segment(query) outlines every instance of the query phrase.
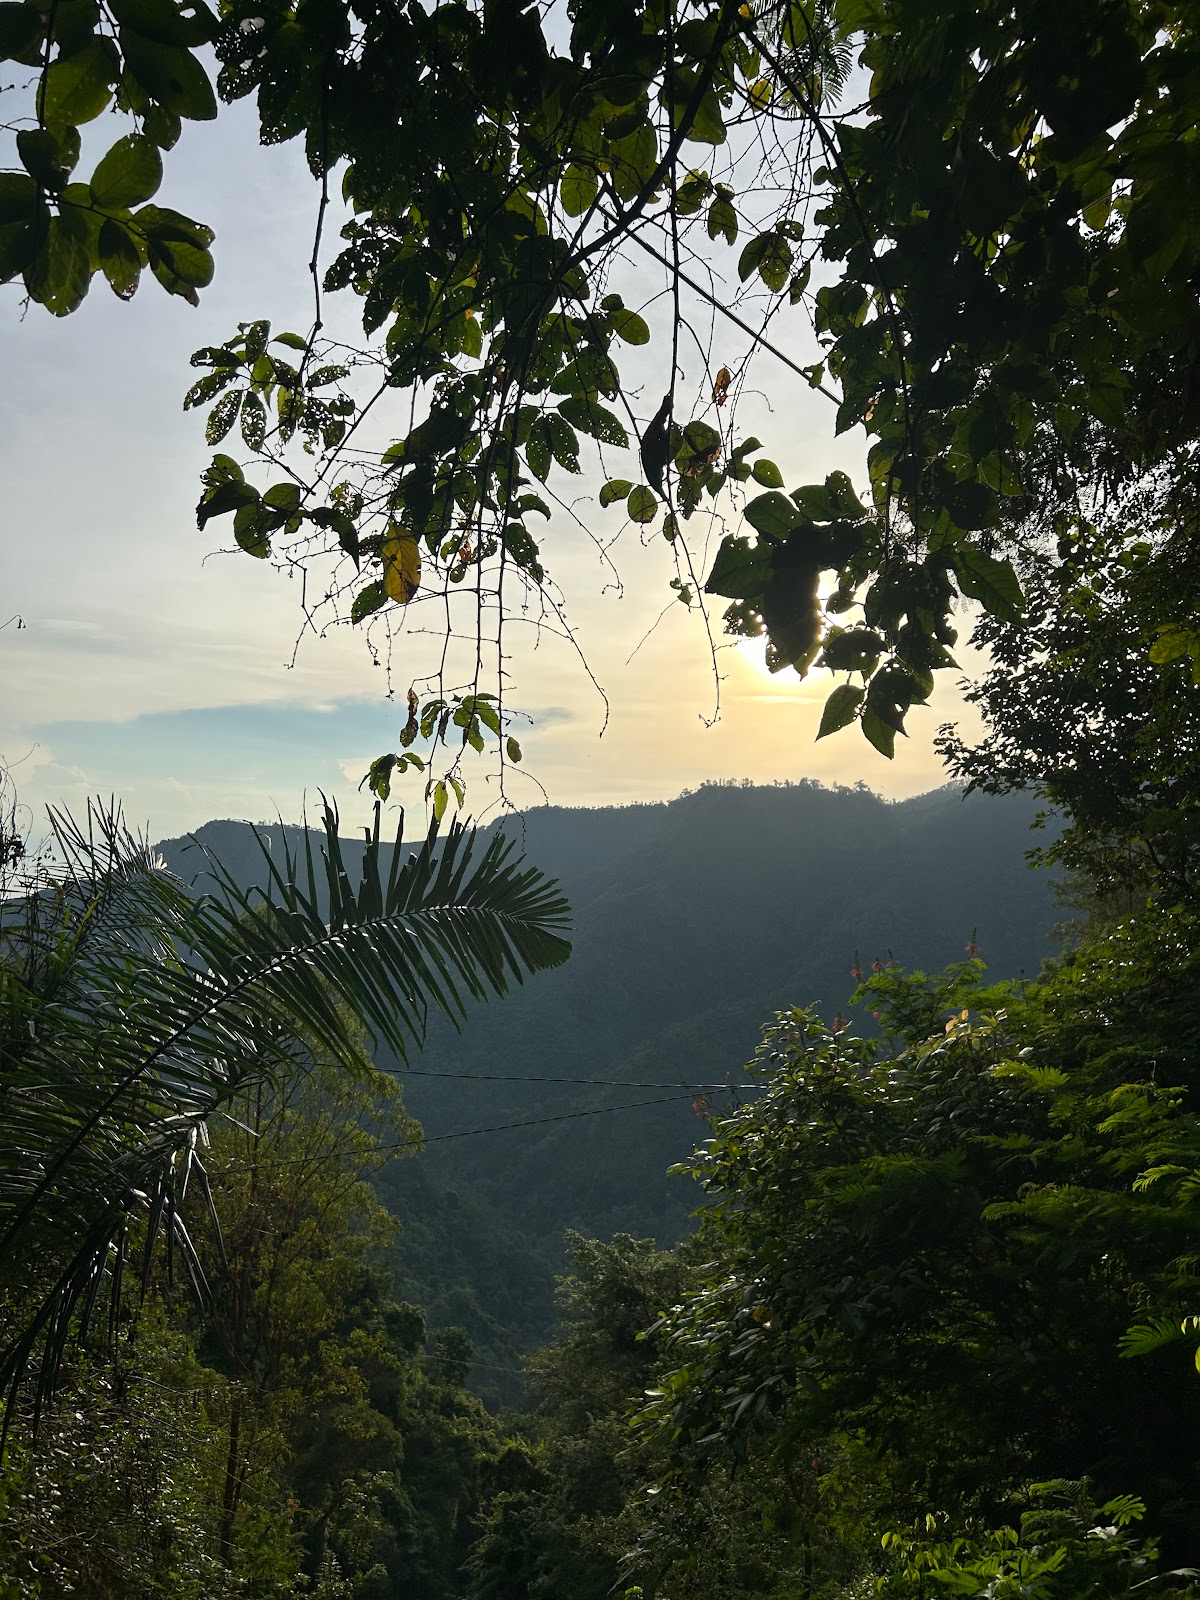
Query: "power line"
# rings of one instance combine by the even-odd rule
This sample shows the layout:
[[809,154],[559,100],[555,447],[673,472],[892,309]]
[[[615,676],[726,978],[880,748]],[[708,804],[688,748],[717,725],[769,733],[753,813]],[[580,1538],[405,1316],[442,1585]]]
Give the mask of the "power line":
[[698,1090],[715,1090],[736,1092],[736,1086],[728,1082],[707,1082],[692,1083],[682,1080],[660,1082],[638,1080],[585,1079],[570,1077],[478,1073],[466,1073],[404,1067],[391,1070],[391,1075],[402,1078],[406,1076],[426,1076],[464,1081],[489,1081],[543,1083],[589,1086],[635,1087],[640,1089],[655,1088],[670,1088],[690,1092]]
[[[578,1119],[591,1116],[676,1102],[691,1097],[691,1090],[684,1094],[678,1094],[653,1100],[603,1107],[535,1119],[531,1119],[431,1136],[424,1140],[425,1144],[460,1138]],[[404,1148],[407,1142],[402,1141],[396,1144],[381,1147],[387,1149]]]

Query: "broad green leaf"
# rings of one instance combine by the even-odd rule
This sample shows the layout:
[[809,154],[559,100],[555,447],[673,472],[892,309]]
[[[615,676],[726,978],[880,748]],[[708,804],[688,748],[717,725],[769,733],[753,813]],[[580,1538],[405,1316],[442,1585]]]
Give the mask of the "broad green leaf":
[[140,134],[133,133],[117,141],[99,162],[90,184],[92,196],[97,205],[105,209],[128,208],[149,200],[156,192],[162,180],[163,170],[161,154],[155,144]]
[[861,720],[864,734],[870,743],[884,756],[890,760],[894,758],[894,752],[896,729],[886,723],[871,708],[865,708]]
[[0,225],[31,221],[37,216],[39,209],[38,185],[35,179],[27,173],[0,173]]
[[779,468],[774,462],[766,458],[761,458],[753,464],[751,471],[754,480],[765,487],[780,490],[783,486],[784,480]]
[[206,286],[213,277],[213,260],[208,248],[213,239],[212,230],[170,209],[148,204],[138,210],[131,219],[131,227],[144,239],[150,265],[156,277],[166,290],[198,305],[198,289]]
[[256,451],[261,449],[265,439],[267,416],[265,407],[257,395],[244,391],[241,410],[241,431],[243,439],[249,449]]
[[206,421],[206,441],[211,445],[217,444],[227,436],[237,420],[245,391],[241,389],[235,389],[222,397],[213,408]]
[[630,480],[617,478],[610,480],[603,485],[599,492],[599,502],[602,507],[607,507],[619,500],[625,499],[633,486]]
[[[843,728],[855,719],[865,696],[865,689],[849,684],[841,684],[834,689],[827,700],[823,710],[817,738],[823,738]],[[890,748],[885,754],[891,754]]]
[[25,168],[43,188],[56,193],[64,189],[79,158],[81,141],[77,127],[65,127],[57,135],[47,128],[21,129],[15,137],[18,154]]
[[599,185],[595,170],[573,163],[567,167],[561,182],[560,191],[563,208],[569,217],[578,217],[584,214],[596,199]]
[[553,457],[548,431],[544,419],[539,417],[532,425],[526,447],[526,459],[530,469],[540,481],[545,482],[548,477],[551,468]]
[[730,200],[719,195],[709,208],[706,227],[709,237],[715,239],[722,235],[731,247],[737,240],[739,228],[736,212]]
[[55,60],[46,72],[42,104],[44,122],[54,131],[85,123],[95,118],[105,109],[120,74],[120,59],[114,42],[106,37],[98,39],[73,55]]
[[156,42],[129,28],[122,28],[120,37],[127,69],[161,107],[179,117],[191,120],[213,120],[217,114],[217,104],[207,72],[193,53],[185,47]]
[[236,543],[247,553],[257,559],[267,559],[271,552],[269,535],[263,523],[261,507],[257,505],[246,505],[236,512],[234,522],[234,535]]
[[715,91],[709,90],[703,96],[686,135],[687,140],[717,146],[726,142],[727,134],[720,101]]
[[689,215],[699,210],[712,191],[712,180],[707,172],[690,171],[682,182],[678,184],[676,195],[678,209],[681,215]]
[[721,543],[705,586],[705,592],[733,599],[752,599],[761,597],[771,582],[772,572],[770,549],[743,537],[726,536]]
[[37,250],[40,234],[48,226],[49,212],[47,207],[39,229],[34,218],[21,222],[0,223],[0,282],[6,282],[23,273],[30,267]]
[[811,276],[811,262],[804,262],[801,266],[793,275],[789,287],[789,303],[794,306],[800,303],[807,289]]
[[635,523],[644,524],[652,521],[657,511],[658,501],[654,493],[648,486],[638,484],[631,489],[627,498],[627,513]]
[[135,241],[123,223],[111,218],[105,218],[101,224],[99,236],[100,266],[108,283],[118,297],[126,300],[132,297],[137,288],[143,261]]
[[580,471],[578,438],[572,427],[558,414],[551,412],[545,415],[543,419],[546,429],[546,434],[553,457],[567,472],[576,473]]
[[614,142],[610,148],[610,163],[613,183],[621,199],[634,199],[654,173],[658,160],[658,144],[656,132],[649,120],[642,120],[630,134]]
[[301,501],[301,491],[299,486],[292,482],[280,482],[271,487],[263,494],[263,503],[273,509],[291,514],[299,508]]
[[781,292],[787,284],[794,255],[791,245],[779,235],[774,235],[772,240],[759,265],[759,275],[766,286],[775,293]]
[[74,206],[65,206],[57,216],[52,216],[32,262],[25,272],[25,283],[31,297],[57,316],[66,316],[76,310],[86,295],[91,279],[91,231],[89,223]]
[[351,621],[356,624],[378,611],[387,603],[388,596],[382,583],[375,581],[366,585],[355,595],[351,609]]
[[35,6],[13,0],[4,0],[0,5],[0,60],[14,60],[28,66],[39,65],[45,39],[45,17]]
[[747,504],[744,514],[746,519],[758,532],[776,539],[784,540],[800,520],[797,508],[787,496],[775,489],[756,497]]
[[518,741],[515,737],[509,736],[506,741],[506,751],[507,759],[515,764],[521,763],[522,758],[522,752],[521,747]]
[[954,549],[953,564],[962,593],[980,602],[989,613],[1004,621],[1019,622],[1023,613],[1024,599],[1018,578],[1010,562],[987,555],[972,544],[965,544]]
[[151,41],[170,46],[195,47],[209,42],[215,37],[219,23],[206,4],[197,4],[184,11],[172,0],[108,0],[109,8],[120,25]]
[[159,105],[151,104],[143,116],[143,133],[160,149],[170,150],[177,143],[182,131],[181,119],[174,113]]
[[629,441],[627,431],[617,417],[613,413],[597,403],[575,396],[560,402],[558,409],[561,415],[577,429],[597,439],[602,443],[627,448]]
[[630,345],[639,346],[649,342],[650,332],[647,323],[640,315],[622,306],[610,313],[614,331],[619,338]]
[[[240,478],[224,477],[201,500],[197,507],[197,527],[202,530],[213,517],[250,506],[257,507],[260,498],[257,490]],[[217,461],[229,458],[217,457]]]

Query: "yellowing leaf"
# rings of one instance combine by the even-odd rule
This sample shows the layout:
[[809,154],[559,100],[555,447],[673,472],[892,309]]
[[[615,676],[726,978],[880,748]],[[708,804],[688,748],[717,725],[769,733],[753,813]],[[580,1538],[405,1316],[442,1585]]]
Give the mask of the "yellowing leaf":
[[772,86],[768,79],[760,78],[749,88],[748,97],[751,104],[755,109],[764,110],[770,105],[772,98]]
[[401,604],[406,604],[416,595],[420,581],[421,561],[419,545],[415,537],[407,532],[390,534],[383,542],[381,553],[383,568],[383,584],[388,597]]

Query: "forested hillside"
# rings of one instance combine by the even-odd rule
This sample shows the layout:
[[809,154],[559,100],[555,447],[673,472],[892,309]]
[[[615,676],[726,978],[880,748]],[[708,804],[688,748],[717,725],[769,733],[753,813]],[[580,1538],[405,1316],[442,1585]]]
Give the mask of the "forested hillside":
[[[585,809],[541,808],[499,824],[566,890],[573,912],[573,958],[457,1033],[439,1019],[405,1083],[405,1100],[431,1140],[422,1156],[384,1168],[376,1183],[405,1229],[399,1248],[409,1292],[437,1324],[465,1326],[480,1356],[475,1379],[486,1396],[515,1399],[518,1354],[545,1340],[553,1319],[552,1276],[562,1268],[564,1228],[606,1238],[619,1231],[672,1243],[688,1229],[698,1195],[686,1180],[666,1174],[707,1131],[697,1111],[732,1109],[765,1019],[791,1004],[818,1004],[830,1019],[848,1004],[856,962],[893,957],[908,968],[937,970],[960,957],[973,935],[995,977],[1032,976],[1051,949],[1050,930],[1058,918],[1048,873],[1026,870],[1022,854],[1044,836],[1028,832],[1037,808],[1025,798],[967,797],[953,787],[892,805],[864,789],[829,789],[809,783],[768,787],[709,785],[664,805]],[[261,871],[261,857],[246,825],[213,821],[195,836],[244,882]],[[159,847],[184,878],[195,875],[200,854],[183,839]],[[534,1125],[460,1139],[446,1135],[524,1121]],[[614,1080],[582,1088],[549,1079]],[[608,1105],[641,1108],[577,1117]]]

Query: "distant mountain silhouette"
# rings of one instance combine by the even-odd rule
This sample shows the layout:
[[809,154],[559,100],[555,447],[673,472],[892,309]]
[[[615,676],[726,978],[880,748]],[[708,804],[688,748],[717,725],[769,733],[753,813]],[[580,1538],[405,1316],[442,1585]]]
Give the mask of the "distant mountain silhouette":
[[[966,797],[952,786],[906,801],[888,804],[865,788],[829,788],[809,782],[775,786],[707,785],[670,803],[589,809],[539,808],[492,825],[514,837],[532,863],[561,880],[574,909],[574,955],[564,967],[473,1013],[461,1034],[438,1022],[406,1085],[406,1098],[431,1141],[422,1157],[397,1163],[380,1178],[380,1191],[405,1221],[402,1266],[433,1322],[463,1324],[490,1365],[476,1371],[480,1389],[494,1398],[513,1393],[505,1372],[550,1327],[552,1282],[566,1226],[603,1236],[620,1230],[670,1241],[682,1235],[698,1197],[686,1180],[665,1174],[706,1132],[693,1104],[700,1083],[746,1084],[741,1069],[774,1011],[794,1003],[846,1010],[856,950],[866,963],[891,951],[904,966],[936,970],[961,957],[973,931],[994,978],[1036,975],[1058,916],[1047,877],[1024,864],[1037,805],[1026,797]],[[261,860],[247,824],[212,821],[195,836],[245,885],[261,877]],[[463,1138],[446,1134],[673,1096],[668,1103]],[[429,1073],[621,1080],[633,1088],[427,1077]],[[190,880],[203,864],[185,839],[158,847],[174,870]],[[731,1091],[703,1091],[716,1111],[733,1102]],[[280,848],[278,826],[259,831]]]

